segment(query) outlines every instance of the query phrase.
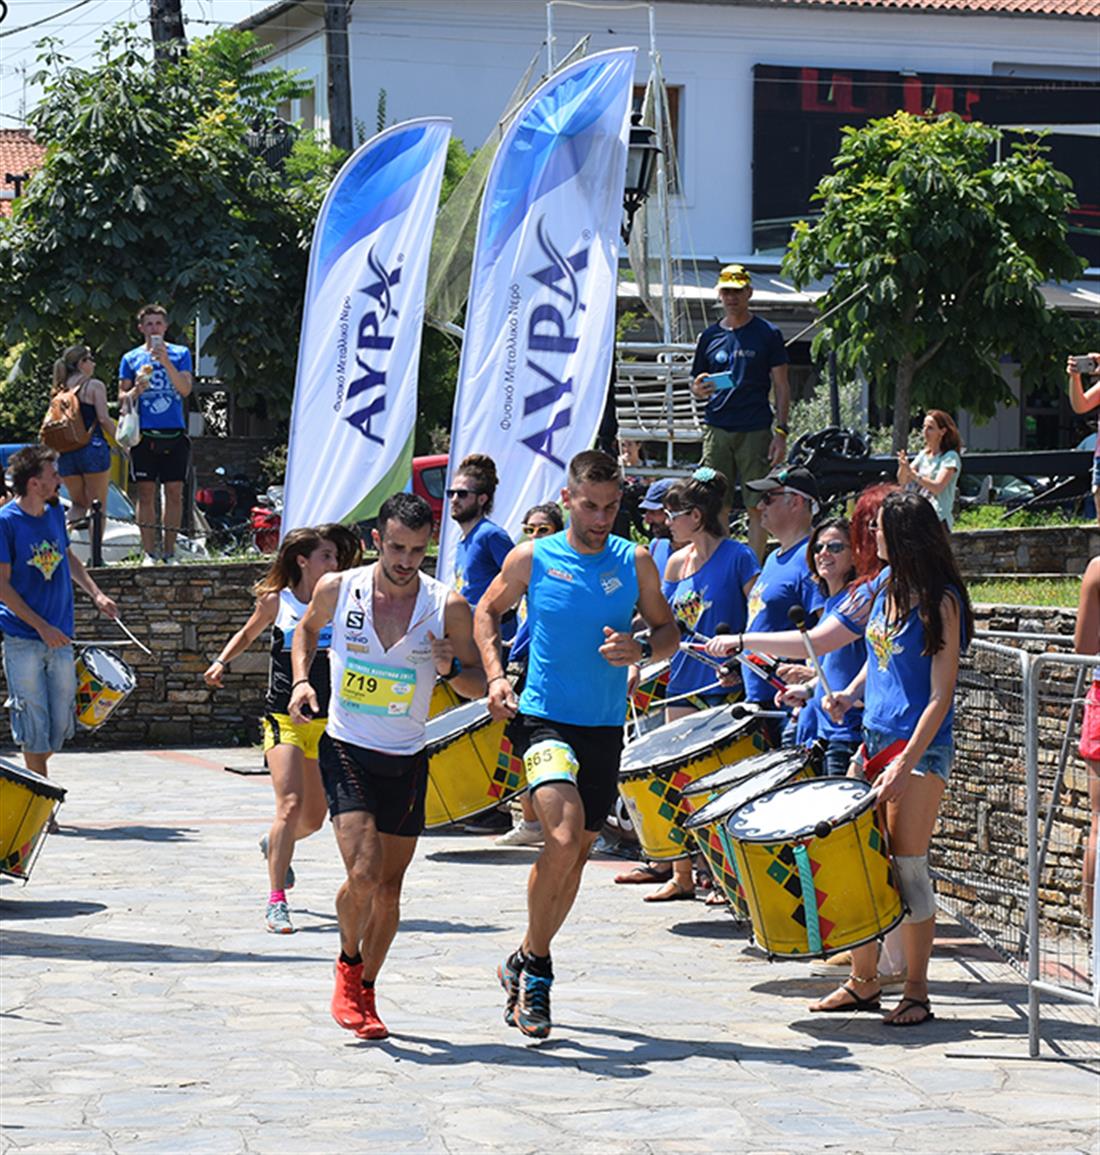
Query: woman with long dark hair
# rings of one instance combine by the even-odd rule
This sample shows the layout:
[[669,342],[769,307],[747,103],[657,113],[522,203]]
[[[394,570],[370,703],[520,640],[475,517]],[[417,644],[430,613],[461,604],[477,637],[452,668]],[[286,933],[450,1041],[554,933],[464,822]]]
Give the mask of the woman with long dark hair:
[[203,674],[209,687],[219,689],[231,661],[249,648],[265,629],[271,628],[271,658],[265,716],[263,720],[264,749],[276,802],[275,819],[259,844],[267,861],[270,887],[264,923],[270,933],[293,933],[285,891],[295,884],[291,861],[296,842],[321,828],[326,812],[326,801],[317,761],[318,745],[325,728],[330,688],[327,637],[323,636],[308,677],[320,703],[320,715],[302,726],[291,721],[288,710],[293,681],[290,656],[294,629],[306,610],[316,584],[324,574],[354,567],[359,555],[354,535],[342,525],[315,527],[288,531],[266,574],[252,588],[257,600],[252,614]]
[[[863,743],[867,758],[886,762],[873,783],[884,813],[899,889],[909,911],[903,928],[907,973],[902,999],[883,1020],[893,1026],[914,1026],[933,1019],[927,988],[927,972],[934,936],[935,901],[927,861],[928,847],[953,759],[953,698],[961,649],[973,630],[970,602],[943,525],[925,498],[909,492],[887,495],[873,525],[885,570],[863,590],[857,590],[809,633],[819,653],[832,651],[864,635],[867,658],[863,674],[824,703],[836,716],[864,698]],[[852,970],[846,983],[810,1009],[825,1012],[879,1009],[881,983],[876,969],[876,942],[852,950]],[[707,651],[720,658],[745,648],[798,657],[803,648],[797,631],[775,634],[722,635],[708,644]]]

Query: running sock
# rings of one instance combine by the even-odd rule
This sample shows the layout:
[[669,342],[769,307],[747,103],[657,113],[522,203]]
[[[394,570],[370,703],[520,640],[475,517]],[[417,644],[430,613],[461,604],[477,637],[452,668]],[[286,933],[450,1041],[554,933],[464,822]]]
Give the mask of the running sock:
[[352,956],[347,955],[345,952],[341,951],[339,958],[340,958],[340,962],[347,966],[358,966],[362,964],[362,958],[360,954]]
[[546,978],[552,978],[551,956],[538,956],[528,953],[525,957],[525,968],[528,974]]
[[516,971],[522,971],[526,961],[526,957],[521,947],[508,957],[508,965]]
[[270,892],[269,899],[269,903],[286,903],[286,894],[284,890],[274,890]]

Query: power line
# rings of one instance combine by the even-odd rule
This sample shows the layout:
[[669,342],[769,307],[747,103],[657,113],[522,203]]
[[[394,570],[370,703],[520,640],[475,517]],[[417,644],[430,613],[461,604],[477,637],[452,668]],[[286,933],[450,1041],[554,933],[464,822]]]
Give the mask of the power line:
[[22,32],[26,31],[60,18],[92,2],[92,0],[77,0],[77,2],[61,11],[24,25],[0,32],[0,39]]

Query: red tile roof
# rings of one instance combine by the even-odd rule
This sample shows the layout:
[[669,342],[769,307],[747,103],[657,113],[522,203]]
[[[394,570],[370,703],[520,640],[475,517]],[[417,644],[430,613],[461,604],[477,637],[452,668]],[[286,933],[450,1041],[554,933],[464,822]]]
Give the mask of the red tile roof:
[[[45,151],[45,147],[35,142],[30,131],[26,129],[0,129],[0,189],[6,192],[13,192],[15,188],[14,184],[6,179],[8,174],[19,175],[30,174],[41,166]],[[10,216],[12,211],[12,201],[4,198],[0,203],[0,216]]]
[[1005,16],[1044,16],[1093,18],[1100,17],[1100,0],[755,0],[755,2],[781,6],[825,7],[840,8],[870,8],[889,11],[934,12]]

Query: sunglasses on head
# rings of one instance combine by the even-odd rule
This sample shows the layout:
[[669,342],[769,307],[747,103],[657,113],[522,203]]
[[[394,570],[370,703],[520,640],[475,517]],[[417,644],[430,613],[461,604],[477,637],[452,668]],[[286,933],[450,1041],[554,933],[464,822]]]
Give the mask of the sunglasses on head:
[[522,524],[522,531],[525,536],[537,538],[553,534],[555,531],[553,526],[549,525],[540,525]]
[[685,516],[692,512],[694,507],[690,507],[680,510],[674,510],[664,507],[663,510],[669,520],[673,520],[677,518]]
[[465,499],[467,496],[480,494],[480,491],[464,488],[453,488],[445,490],[445,494],[448,499],[452,499],[456,497]]
[[815,555],[825,552],[832,554],[838,554],[849,547],[844,543],[836,541],[825,542],[817,541],[812,548]]

